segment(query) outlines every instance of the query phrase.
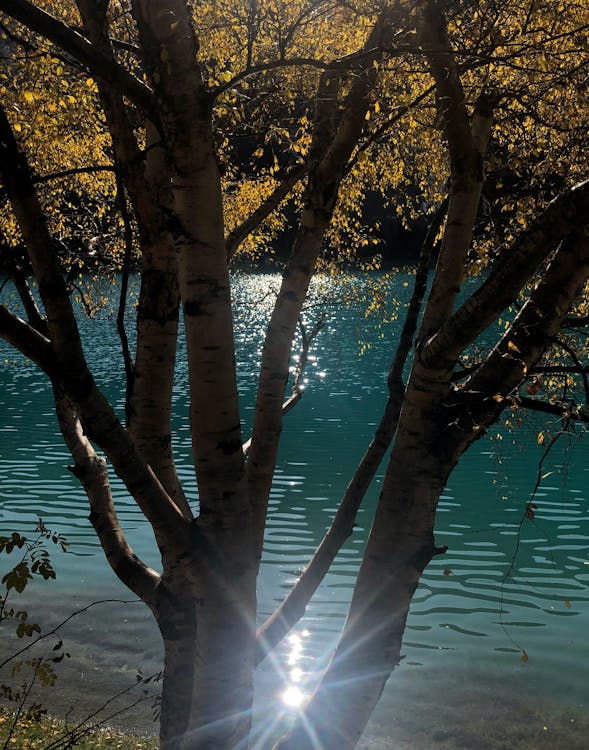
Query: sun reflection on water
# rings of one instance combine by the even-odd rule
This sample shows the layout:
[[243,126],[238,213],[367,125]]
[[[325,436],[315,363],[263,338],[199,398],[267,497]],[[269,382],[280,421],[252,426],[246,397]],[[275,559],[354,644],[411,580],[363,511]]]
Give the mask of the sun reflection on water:
[[301,688],[300,683],[304,683],[305,672],[297,665],[303,654],[304,646],[304,639],[311,634],[306,629],[299,634],[292,634],[288,637],[289,649],[287,659],[287,663],[290,668],[286,677],[285,684],[285,688],[281,694],[282,703],[290,708],[296,709],[303,705],[307,697],[306,693]]
[[304,693],[300,689],[293,685],[290,685],[282,694],[282,700],[284,704],[290,707],[294,708],[299,707],[302,703],[305,697]]

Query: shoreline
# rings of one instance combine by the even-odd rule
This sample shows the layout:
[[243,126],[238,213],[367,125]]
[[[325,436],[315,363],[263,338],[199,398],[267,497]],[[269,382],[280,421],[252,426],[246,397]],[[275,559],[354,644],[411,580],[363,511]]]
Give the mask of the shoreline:
[[[471,669],[447,670],[441,667],[424,673],[401,669],[393,676],[356,750],[497,750],[552,750],[556,747],[568,750],[586,750],[589,737],[589,709],[585,703],[569,704],[568,695],[552,696],[541,693],[525,668],[516,672],[505,670],[487,678]],[[153,685],[149,695],[141,693],[145,686],[138,685],[107,705],[112,717],[104,716],[106,735],[116,736],[135,744],[120,746],[140,749],[145,741],[145,750],[157,749],[157,725],[153,720]],[[62,673],[55,687],[39,691],[53,723],[62,724],[67,718],[71,724],[96,710],[97,702],[106,702],[90,689],[97,686],[91,676],[75,681]],[[296,716],[296,710],[286,708],[268,686],[272,681],[271,674],[261,675],[257,690],[257,713],[254,717],[255,735],[265,737],[264,744],[253,742],[251,750],[268,750]],[[115,675],[109,670],[99,670],[102,685],[110,685],[112,692],[121,681],[128,682],[129,675]],[[142,699],[130,711],[120,712],[124,705]],[[267,726],[268,717],[272,717],[273,725]]]

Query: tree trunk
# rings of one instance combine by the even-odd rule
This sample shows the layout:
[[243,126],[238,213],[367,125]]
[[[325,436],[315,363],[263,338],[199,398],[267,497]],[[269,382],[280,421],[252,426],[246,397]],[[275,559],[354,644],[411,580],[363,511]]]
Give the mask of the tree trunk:
[[400,416],[395,443],[388,465],[377,509],[342,636],[329,666],[304,716],[290,736],[277,745],[276,750],[305,750],[320,747],[325,750],[352,750],[357,743],[378,701],[390,673],[400,661],[402,638],[411,600],[422,572],[435,553],[433,531],[437,502],[454,463],[453,453],[446,451],[441,440],[436,414],[448,391],[449,373],[445,370],[426,369],[415,361]]
[[[250,730],[253,695],[253,666],[255,635],[254,627],[256,606],[254,568],[238,565],[235,560],[228,561],[196,532],[193,547],[198,550],[193,556],[177,555],[166,563],[169,573],[164,576],[155,611],[164,645],[165,654],[160,733],[161,750],[246,750]],[[223,532],[222,546],[241,548],[238,530],[232,533]]]

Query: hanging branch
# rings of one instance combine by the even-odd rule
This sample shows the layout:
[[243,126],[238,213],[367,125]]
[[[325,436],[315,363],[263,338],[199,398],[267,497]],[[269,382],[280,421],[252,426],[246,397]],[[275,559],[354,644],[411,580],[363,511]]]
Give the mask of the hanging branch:
[[527,652],[513,637],[507,629],[506,625],[502,619],[505,613],[504,606],[504,595],[505,585],[515,568],[518,554],[522,540],[523,527],[526,520],[534,522],[534,512],[537,508],[535,500],[543,478],[543,467],[546,460],[559,439],[566,431],[566,427],[551,439],[545,449],[538,463],[535,483],[525,507],[524,511],[520,518],[517,528],[515,544],[511,558],[510,564],[501,581],[500,594],[499,623],[504,633],[511,642],[521,653],[521,660],[525,662],[528,658]]
[[571,418],[579,422],[589,423],[589,411],[576,405],[559,402],[554,403],[535,398],[523,396],[518,396],[517,401],[518,405],[522,408],[565,418]]
[[[303,389],[300,383],[308,362],[308,357],[311,345],[313,341],[325,325],[325,314],[322,314],[313,327],[308,335],[300,318],[298,322],[301,331],[302,339],[302,346],[299,355],[299,360],[294,374],[291,394],[282,405],[282,414],[283,416],[290,412],[301,399],[303,394]],[[251,443],[251,437],[243,445],[244,456],[248,455]]]
[[585,403],[589,405],[589,380],[587,376],[587,369],[584,368],[578,356],[573,347],[560,337],[557,337],[556,342],[569,356],[573,362],[576,368],[576,372],[582,376],[585,394]]
[[309,353],[311,344],[318,334],[323,328],[325,324],[325,313],[322,313],[308,334],[301,319],[298,321],[302,339],[302,345],[297,366],[294,371],[291,395],[283,405],[283,415],[287,414],[301,399],[304,391],[304,385],[301,385],[302,378],[308,362]]

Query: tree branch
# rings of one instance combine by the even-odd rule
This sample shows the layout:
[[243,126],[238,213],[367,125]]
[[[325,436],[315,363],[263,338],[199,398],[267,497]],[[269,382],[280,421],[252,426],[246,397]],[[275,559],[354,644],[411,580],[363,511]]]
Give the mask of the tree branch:
[[589,423],[589,411],[576,404],[561,402],[552,402],[524,396],[518,396],[517,401],[520,407],[534,411],[545,413],[582,422]]
[[[170,192],[171,178],[163,149],[153,147],[161,144],[161,136],[150,120],[146,122],[146,149],[140,150],[122,95],[105,80],[96,78],[105,117],[112,139],[117,179],[117,196],[125,228],[125,267],[128,271],[132,249],[132,234],[126,199],[127,195],[137,220],[141,257],[140,289],[136,320],[136,349],[134,365],[123,334],[121,340],[125,349],[126,389],[126,424],[139,451],[167,492],[186,518],[193,518],[176,471],[171,442],[171,404],[177,340],[179,305],[178,301],[177,258],[168,213],[172,201]],[[93,0],[76,0],[89,40],[105,55],[115,60],[105,18],[96,15]],[[124,270],[122,279],[121,302],[125,298],[126,274]],[[123,314],[119,307],[118,330],[123,333]]]
[[430,294],[421,325],[419,337],[423,342],[450,317],[463,279],[465,261],[470,247],[482,189],[484,159],[490,134],[493,111],[497,101],[496,94],[483,90],[477,100],[472,121],[468,113],[458,65],[448,36],[445,19],[435,2],[428,2],[422,13],[422,21],[419,31],[437,91],[437,109],[448,144],[450,160],[450,186],[448,212],[442,243]]
[[27,315],[30,325],[43,335],[47,335],[48,331],[47,322],[41,313],[27,281],[26,276],[24,272],[18,271],[12,279]]
[[395,432],[405,391],[402,376],[404,367],[413,342],[427,284],[428,271],[435,241],[447,209],[446,199],[435,213],[420,252],[413,291],[400,337],[388,375],[389,395],[381,420],[367,449],[346,490],[330,527],[307,566],[285,599],[257,631],[256,664],[260,663],[274,647],[303,616],[307,605],[330,568],[338,552],[352,533],[359,508]]
[[52,350],[58,365],[57,379],[75,404],[86,430],[110,458],[115,469],[146,516],[150,521],[161,544],[184,533],[188,534],[188,528],[178,508],[145,463],[111,406],[97,387],[86,363],[74,314],[44,215],[37,197],[26,158],[19,150],[4,110],[0,107],[0,172],[26,245],[47,317]]
[[288,195],[305,174],[306,170],[306,164],[300,164],[291,170],[275,188],[272,193],[263,200],[256,210],[249,214],[247,218],[231,231],[225,238],[225,243],[228,263],[230,262],[236,251],[245,238],[255,230],[280,204]]
[[573,365],[568,366],[566,365],[549,365],[537,366],[532,369],[532,374],[589,374],[589,366],[585,366],[579,363],[579,366]]
[[484,283],[461,306],[443,326],[423,345],[420,358],[427,364],[442,355],[447,361],[455,360],[468,344],[472,343],[496,318],[498,314],[516,299],[519,292],[534,273],[537,267],[549,254],[561,239],[589,221],[589,179],[568,190],[553,200],[546,208],[497,260]]
[[574,348],[560,337],[557,337],[556,342],[569,356],[577,369],[576,372],[582,376],[585,394],[585,403],[589,405],[589,381],[587,375],[587,368],[584,368]]
[[469,122],[470,120],[466,107],[466,99],[461,82],[459,68],[456,62],[446,27],[446,21],[436,2],[427,2],[422,12],[422,22],[419,30],[421,46],[428,60],[431,72],[436,84],[438,100],[437,107],[448,142],[453,176],[459,176],[472,170],[471,163],[474,152],[474,142]]
[[92,165],[92,166],[73,168],[59,171],[38,176],[33,176],[33,184],[42,184],[54,180],[82,174],[91,174],[101,172],[109,172],[111,173],[115,171],[114,165]]
[[[304,391],[300,383],[307,365],[310,346],[312,342],[324,326],[324,316],[322,315],[312,328],[311,332],[307,334],[301,320],[299,318],[299,325],[302,335],[302,344],[298,364],[296,368],[291,391],[291,395],[286,399],[282,405],[282,417],[290,412],[302,398]],[[243,453],[247,457],[251,444],[251,436],[243,445]]]
[[22,354],[33,362],[51,378],[59,378],[60,370],[58,363],[48,338],[39,332],[32,326],[10,311],[4,305],[0,305],[0,336]]
[[83,486],[89,501],[91,510],[89,518],[95,530],[108,562],[113,571],[122,582],[148,605],[153,606],[156,587],[160,580],[159,574],[140,561],[128,543],[118,521],[115,509],[105,460],[99,457],[85,435],[74,406],[58,386],[54,386],[56,413],[61,433],[74,460],[75,464],[70,470]]
[[[311,145],[307,159],[308,178],[299,227],[264,342],[255,410],[250,453],[247,464],[247,481],[252,504],[254,529],[258,554],[261,554],[269,493],[275,468],[280,433],[282,428],[282,410],[293,338],[296,326],[321,249],[325,232],[333,214],[347,163],[356,146],[366,124],[365,118],[377,73],[373,65],[369,65],[354,77],[351,87],[346,90],[341,84],[341,71],[329,68],[321,75],[317,92]],[[359,54],[379,49],[383,38],[391,33],[388,9],[382,11],[373,26]]]
[[28,28],[44,37],[66,52],[70,54],[89,69],[92,73],[109,81],[111,85],[117,88],[157,123],[157,112],[152,90],[115,61],[99,51],[83,36],[39,7],[26,0],[0,0],[0,10],[21,23]]
[[589,316],[568,316],[563,323],[563,328],[584,328],[589,326]]
[[509,402],[508,398],[521,385],[528,373],[542,357],[549,341],[556,333],[579,291],[589,275],[589,240],[581,235],[562,243],[548,267],[543,277],[498,343],[478,370],[466,380],[462,387],[455,393],[457,416],[455,421],[451,415],[447,417],[455,426],[459,454],[490,426]]

